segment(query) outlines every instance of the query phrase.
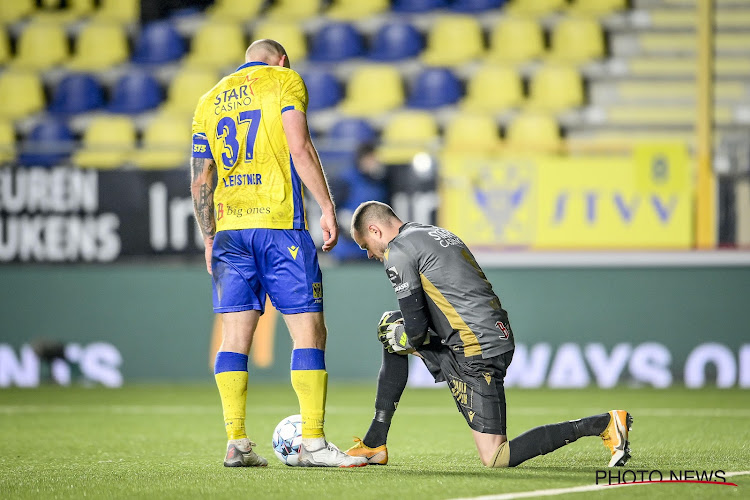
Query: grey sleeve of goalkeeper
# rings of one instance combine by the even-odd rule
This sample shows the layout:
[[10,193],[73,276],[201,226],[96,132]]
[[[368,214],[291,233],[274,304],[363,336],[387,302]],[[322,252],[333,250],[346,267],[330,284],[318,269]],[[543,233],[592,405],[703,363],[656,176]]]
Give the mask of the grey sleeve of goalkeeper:
[[421,289],[406,297],[399,298],[399,307],[403,315],[405,332],[410,343],[415,348],[420,347],[426,340],[430,323],[429,314],[424,294]]

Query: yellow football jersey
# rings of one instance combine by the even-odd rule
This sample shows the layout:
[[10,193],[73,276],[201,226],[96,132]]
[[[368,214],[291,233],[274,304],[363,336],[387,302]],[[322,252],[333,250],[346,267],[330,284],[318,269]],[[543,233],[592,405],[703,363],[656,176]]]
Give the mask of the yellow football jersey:
[[193,120],[193,158],[213,158],[217,166],[218,180],[214,195],[214,203],[217,231],[256,228],[287,229],[306,229],[302,183],[294,167],[282,123],[281,113],[293,109],[306,112],[308,101],[307,89],[301,77],[293,70],[260,62],[250,62],[239,67],[236,72],[224,78],[199,100]]

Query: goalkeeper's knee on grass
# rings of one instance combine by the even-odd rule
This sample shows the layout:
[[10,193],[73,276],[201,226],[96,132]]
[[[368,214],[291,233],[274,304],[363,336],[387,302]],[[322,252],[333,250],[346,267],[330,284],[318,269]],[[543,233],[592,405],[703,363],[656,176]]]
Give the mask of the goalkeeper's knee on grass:
[[510,459],[510,443],[507,441],[501,444],[496,451],[493,456],[489,463],[485,464],[487,467],[496,468],[505,468],[509,467]]

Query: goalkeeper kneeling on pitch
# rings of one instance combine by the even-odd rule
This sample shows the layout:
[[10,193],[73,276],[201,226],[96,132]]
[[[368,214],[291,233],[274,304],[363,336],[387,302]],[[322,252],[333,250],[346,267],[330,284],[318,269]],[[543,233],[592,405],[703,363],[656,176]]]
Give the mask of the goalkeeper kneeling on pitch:
[[551,452],[584,436],[600,436],[611,454],[609,466],[623,466],[630,457],[629,434],[632,418],[625,410],[616,410],[575,420],[536,427],[509,441],[506,435],[506,410],[504,379],[514,353],[514,337],[507,314],[484,273],[463,241],[451,232],[439,227],[400,221],[389,205],[372,201],[359,205],[352,218],[351,236],[368,255],[383,262],[399,303],[400,311],[388,311],[383,314],[377,328],[378,338],[383,345],[382,365],[379,373],[374,418],[366,435],[347,451],[349,455],[366,457],[369,463],[385,465],[388,460],[386,441],[391,421],[406,385],[408,374],[408,353],[420,357],[437,382],[447,381],[456,404],[471,429],[481,462],[487,467],[514,467],[531,458]]

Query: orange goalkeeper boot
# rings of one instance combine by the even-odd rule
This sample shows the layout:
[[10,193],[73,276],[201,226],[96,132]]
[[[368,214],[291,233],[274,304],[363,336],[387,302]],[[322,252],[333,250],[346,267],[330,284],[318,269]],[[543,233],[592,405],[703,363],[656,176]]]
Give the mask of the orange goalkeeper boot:
[[388,461],[388,452],[385,444],[374,448],[367,447],[360,438],[355,437],[354,440],[356,444],[347,450],[346,453],[351,456],[365,457],[370,465],[386,465]]

